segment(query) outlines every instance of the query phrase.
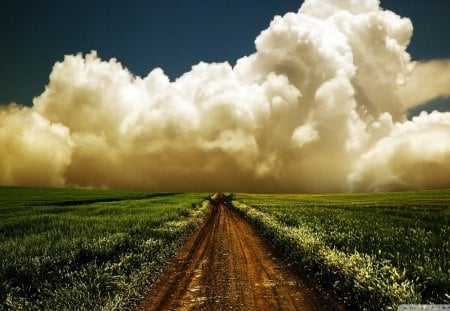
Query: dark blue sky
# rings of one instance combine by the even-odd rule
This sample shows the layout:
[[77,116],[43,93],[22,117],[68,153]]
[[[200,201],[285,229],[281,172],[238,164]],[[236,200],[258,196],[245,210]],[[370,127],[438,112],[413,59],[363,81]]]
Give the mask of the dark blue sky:
[[[58,0],[1,0],[0,8],[0,104],[14,101],[31,106],[32,98],[43,91],[54,63],[63,59],[64,55],[97,50],[102,59],[115,57],[134,74],[144,76],[155,67],[162,67],[169,76],[174,79],[200,61],[228,61],[233,64],[236,59],[254,52],[254,40],[261,30],[266,28],[274,15],[299,10],[302,0],[198,0],[192,1],[170,0],[131,0],[73,1],[69,2]],[[381,0],[382,6],[412,19],[415,29],[413,40],[409,49],[414,59],[450,58],[450,0]]]

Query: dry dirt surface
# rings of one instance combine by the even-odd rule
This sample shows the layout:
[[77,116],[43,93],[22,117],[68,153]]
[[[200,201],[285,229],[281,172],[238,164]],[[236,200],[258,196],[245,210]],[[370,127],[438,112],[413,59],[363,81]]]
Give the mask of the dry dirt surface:
[[310,281],[299,278],[298,274],[294,274],[284,261],[277,258],[269,245],[263,239],[233,208],[220,202],[212,207],[212,214],[204,226],[193,235],[184,246],[173,263],[168,268],[159,282],[153,287],[141,306],[139,310],[256,310],[260,311],[269,310],[344,310],[343,306],[335,300],[332,296],[312,285]]

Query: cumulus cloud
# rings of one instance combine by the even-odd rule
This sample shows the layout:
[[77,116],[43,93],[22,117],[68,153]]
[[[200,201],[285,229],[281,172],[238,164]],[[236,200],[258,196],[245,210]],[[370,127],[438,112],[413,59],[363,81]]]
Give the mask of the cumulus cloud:
[[450,112],[442,113],[434,112],[430,114],[423,111],[420,115],[407,122],[394,124],[391,132],[385,137],[381,139],[357,161],[355,172],[350,177],[355,190],[364,190],[381,191],[401,189],[420,189],[444,187],[450,187]]
[[65,183],[63,175],[66,167],[70,162],[73,145],[70,137],[68,128],[59,124],[52,124],[45,118],[37,112],[32,109],[21,107],[15,105],[0,109],[0,180],[2,184],[11,185],[38,186],[63,186]]
[[290,192],[367,191],[445,187],[450,186],[450,144],[450,115],[445,113],[422,114],[411,121],[406,121],[404,85],[411,75],[415,76],[412,63],[406,49],[412,34],[411,20],[380,8],[377,0],[354,1],[350,0],[307,0],[298,12],[275,17],[268,27],[255,39],[256,53],[240,58],[233,67],[228,63],[200,63],[174,81],[170,81],[161,68],[154,69],[144,78],[133,75],[116,60],[102,61],[96,52],[66,56],[63,61],[55,64],[45,91],[34,99],[34,107],[26,108],[13,105],[0,110],[0,183],[14,185],[46,185],[161,190]]

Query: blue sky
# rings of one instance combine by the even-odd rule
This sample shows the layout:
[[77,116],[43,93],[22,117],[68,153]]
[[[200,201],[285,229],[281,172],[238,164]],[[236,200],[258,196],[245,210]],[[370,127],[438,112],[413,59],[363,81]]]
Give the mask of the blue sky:
[[[54,63],[63,59],[64,55],[96,50],[103,59],[116,58],[134,74],[144,76],[155,67],[161,67],[173,80],[200,61],[212,62],[228,61],[233,64],[237,59],[254,51],[254,40],[261,30],[266,28],[274,15],[298,10],[302,1],[294,0],[253,1],[249,0],[232,1],[220,0],[179,1],[175,0],[129,1],[80,1],[66,2],[54,0],[41,1],[3,0],[0,4],[0,52],[0,104],[14,101],[31,106],[32,98],[43,92]],[[382,0],[380,5],[401,15],[410,17],[414,25],[414,36],[409,49],[414,60],[450,58],[450,0]],[[436,105],[443,110],[450,110],[448,101],[438,100]]]

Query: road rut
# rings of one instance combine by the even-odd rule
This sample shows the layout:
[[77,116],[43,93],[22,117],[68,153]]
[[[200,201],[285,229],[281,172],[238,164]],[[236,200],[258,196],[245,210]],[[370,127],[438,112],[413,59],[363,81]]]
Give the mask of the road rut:
[[323,290],[319,290],[308,281],[300,279],[282,260],[277,259],[273,251],[258,233],[232,208],[225,204],[217,203],[213,208],[211,216],[202,228],[186,243],[174,262],[168,269],[160,281],[154,286],[141,306],[140,310],[150,311],[163,310],[281,310],[344,310],[343,306]]

